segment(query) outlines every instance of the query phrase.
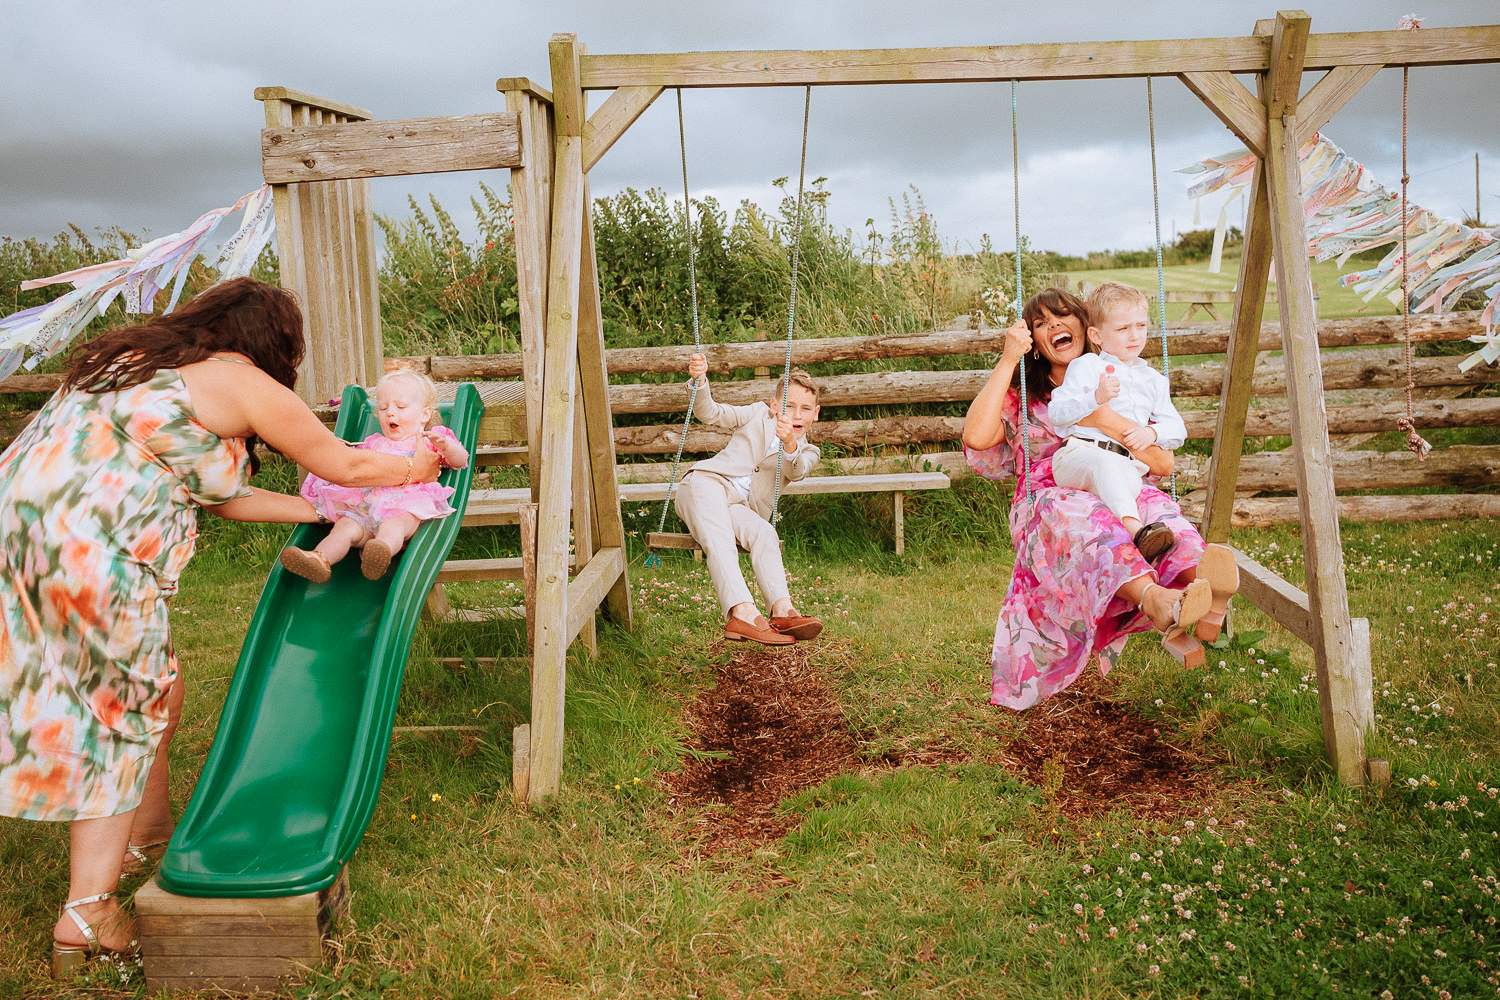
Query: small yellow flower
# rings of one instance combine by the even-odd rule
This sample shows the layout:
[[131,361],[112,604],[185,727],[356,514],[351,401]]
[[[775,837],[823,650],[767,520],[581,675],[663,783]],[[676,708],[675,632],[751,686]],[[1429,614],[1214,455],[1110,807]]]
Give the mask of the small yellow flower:
[[613,786],[615,790],[620,790],[621,786],[618,784],[616,784]]
[[418,818],[416,814],[410,814],[410,819],[414,821]]
[[639,784],[642,780],[637,777],[632,779],[632,783],[635,784]]
[[437,802],[441,801],[441,795],[437,793],[433,793],[429,799],[433,802]]

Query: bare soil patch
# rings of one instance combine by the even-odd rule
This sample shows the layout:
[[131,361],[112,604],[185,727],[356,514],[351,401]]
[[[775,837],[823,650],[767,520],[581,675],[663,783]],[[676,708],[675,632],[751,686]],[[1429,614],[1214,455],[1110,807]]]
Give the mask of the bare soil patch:
[[1172,819],[1194,815],[1201,810],[1204,799],[1223,784],[1206,767],[1212,762],[1194,750],[1180,734],[1168,731],[1108,697],[1111,684],[1090,668],[1067,690],[1019,714],[1025,728],[1001,748],[1002,764],[1032,785],[1044,788],[1056,783],[1055,805],[1063,816],[1084,817],[1123,808],[1141,819]]

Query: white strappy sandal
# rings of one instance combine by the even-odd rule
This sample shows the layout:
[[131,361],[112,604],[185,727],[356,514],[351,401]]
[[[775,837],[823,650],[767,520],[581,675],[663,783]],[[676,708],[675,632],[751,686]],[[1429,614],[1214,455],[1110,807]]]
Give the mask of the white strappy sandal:
[[105,901],[115,896],[115,892],[106,892],[69,901],[63,904],[63,912],[71,918],[84,938],[86,943],[79,945],[64,944],[54,940],[52,954],[52,975],[54,979],[65,977],[75,972],[93,959],[105,956],[133,958],[139,955],[139,942],[132,939],[125,948],[113,949],[103,946],[93,927],[76,912],[78,907]]

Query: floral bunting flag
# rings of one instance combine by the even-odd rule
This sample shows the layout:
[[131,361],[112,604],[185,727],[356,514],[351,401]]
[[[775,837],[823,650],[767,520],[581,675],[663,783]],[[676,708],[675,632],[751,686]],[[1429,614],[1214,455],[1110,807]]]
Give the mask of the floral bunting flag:
[[183,231],[156,239],[144,246],[128,250],[125,259],[90,265],[47,277],[21,282],[22,291],[60,283],[71,283],[75,289],[48,303],[22,310],[0,320],[0,379],[10,376],[24,363],[28,370],[67,347],[118,296],[124,294],[127,313],[151,312],[158,293],[170,284],[172,290],[163,313],[171,313],[179,298],[191,264],[202,252],[202,245],[224,219],[237,210],[245,210],[239,229],[223,243],[213,265],[221,280],[248,274],[275,228],[268,185],[242,196],[234,205],[209,211]]
[[[1321,261],[1337,258],[1341,268],[1354,253],[1390,245],[1388,254],[1373,267],[1339,276],[1340,284],[1351,287],[1367,301],[1380,294],[1399,305],[1402,293],[1402,196],[1376,181],[1363,166],[1318,133],[1299,150],[1309,256]],[[1465,293],[1480,289],[1489,302],[1480,317],[1487,333],[1469,339],[1484,346],[1459,365],[1464,371],[1482,361],[1493,363],[1500,359],[1500,340],[1496,337],[1495,314],[1500,295],[1500,242],[1495,231],[1452,222],[1408,201],[1405,213],[1406,271],[1413,312],[1450,310]],[[1189,186],[1188,196],[1197,198],[1228,189],[1228,202],[1239,195],[1251,180],[1256,156],[1242,148],[1187,167],[1178,172],[1204,175]]]

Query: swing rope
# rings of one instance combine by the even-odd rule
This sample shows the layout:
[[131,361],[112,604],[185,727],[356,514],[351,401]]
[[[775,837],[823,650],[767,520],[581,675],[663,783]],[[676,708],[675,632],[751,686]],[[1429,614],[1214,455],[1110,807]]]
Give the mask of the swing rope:
[[[1021,321],[1023,301],[1021,252],[1021,228],[1019,202],[1018,108],[1017,93],[1018,81],[1013,78],[1011,85],[1012,107],[1013,193],[1015,232],[1015,299],[1016,321]],[[1022,451],[1022,476],[1025,482],[1028,508],[1034,509],[1034,493],[1030,474],[1029,423],[1027,387],[1026,357],[1023,353],[1020,363],[1020,396]]]
[[[678,119],[684,196],[683,204],[685,234],[687,238],[694,353],[700,353],[701,342],[698,300],[696,284],[696,249],[692,226],[685,142],[685,130],[681,90],[677,88]],[[660,514],[657,531],[662,533],[671,502],[687,434],[691,421],[698,388],[697,380],[689,382],[690,396],[668,485],[667,494]],[[660,557],[653,553],[647,558],[647,565],[660,565]]]
[[[1161,341],[1163,375],[1170,381],[1170,360],[1167,342],[1163,250],[1160,215],[1157,161],[1154,127],[1154,109],[1152,93],[1152,78],[1147,75],[1146,80],[1154,220],[1155,224],[1155,249],[1158,291],[1158,328]],[[1170,477],[1170,492],[1174,502],[1178,499],[1175,467]]]
[[[792,366],[792,347],[795,322],[800,256],[800,246],[802,238],[805,170],[810,111],[811,85],[805,87],[804,117],[797,201],[795,208],[791,263],[791,274],[784,368],[782,377],[781,414],[786,412]],[[781,491],[784,445],[778,443],[774,494],[770,524],[775,525],[779,520],[779,500]]]
[[1417,455],[1419,461],[1425,460],[1431,446],[1416,431],[1414,407],[1414,347],[1411,334],[1410,293],[1408,282],[1408,210],[1407,191],[1409,176],[1407,163],[1408,135],[1409,67],[1403,67],[1401,207],[1401,282],[1406,378],[1405,392],[1406,414],[1397,420],[1398,429],[1405,432],[1407,437],[1406,448]]

